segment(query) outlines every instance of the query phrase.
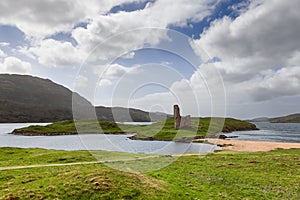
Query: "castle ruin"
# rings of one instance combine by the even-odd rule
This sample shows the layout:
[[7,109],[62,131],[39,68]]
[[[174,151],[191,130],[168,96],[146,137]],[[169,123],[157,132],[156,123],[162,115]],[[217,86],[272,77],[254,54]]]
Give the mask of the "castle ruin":
[[180,109],[178,105],[174,105],[174,128],[178,130],[178,129],[183,128],[190,128],[191,126],[191,119],[190,115],[189,115],[182,117],[181,117],[180,113]]

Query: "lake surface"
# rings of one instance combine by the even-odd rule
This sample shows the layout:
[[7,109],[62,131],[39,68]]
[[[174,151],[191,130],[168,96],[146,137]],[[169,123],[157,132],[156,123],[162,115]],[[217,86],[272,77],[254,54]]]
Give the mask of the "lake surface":
[[[10,147],[33,148],[39,148],[63,150],[97,150],[114,151],[135,153],[158,154],[170,154],[195,153],[199,152],[204,153],[216,151],[221,149],[215,145],[182,143],[162,141],[148,141],[132,140],[128,139],[129,135],[115,135],[93,134],[74,135],[56,136],[23,136],[8,134],[14,130],[14,129],[36,124],[0,124],[0,147]],[[47,125],[45,124],[37,124],[39,125]]]
[[157,123],[155,122],[116,122],[119,124],[136,125],[150,125],[154,123]]
[[243,140],[260,141],[264,141],[283,142],[287,142],[300,143],[300,123],[275,123],[259,122],[255,122],[256,126],[261,130],[255,131],[239,131],[227,134],[225,135],[230,136],[238,136],[238,138],[231,138],[234,140]]

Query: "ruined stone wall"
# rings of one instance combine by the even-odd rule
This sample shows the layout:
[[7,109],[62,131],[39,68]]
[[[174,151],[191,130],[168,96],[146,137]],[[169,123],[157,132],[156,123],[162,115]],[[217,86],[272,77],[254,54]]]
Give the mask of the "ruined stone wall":
[[180,128],[190,128],[191,126],[191,119],[190,115],[188,115],[184,117],[181,117]]

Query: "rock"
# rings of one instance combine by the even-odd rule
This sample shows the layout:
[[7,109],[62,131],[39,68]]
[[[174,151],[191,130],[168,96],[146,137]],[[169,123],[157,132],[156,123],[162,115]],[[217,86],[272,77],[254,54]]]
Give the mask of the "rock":
[[192,139],[204,139],[206,137],[202,136],[196,136]]
[[232,138],[236,138],[239,136],[227,136],[223,134],[220,134],[219,137],[219,139],[225,139]]
[[220,136],[219,134],[219,139],[224,139],[228,138],[226,135],[222,134]]
[[191,143],[193,140],[193,138],[183,137],[174,141],[176,142],[189,143]]

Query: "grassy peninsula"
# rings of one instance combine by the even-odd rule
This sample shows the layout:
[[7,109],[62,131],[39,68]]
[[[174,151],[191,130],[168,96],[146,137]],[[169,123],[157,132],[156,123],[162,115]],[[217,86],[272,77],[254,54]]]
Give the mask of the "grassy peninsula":
[[[258,128],[253,124],[248,122],[230,118],[226,118],[224,122],[224,126],[221,126],[224,119],[220,118],[192,118],[191,123],[193,127],[178,130],[174,129],[174,119],[169,119],[155,123],[151,125],[131,125],[119,124],[112,122],[90,120],[82,121],[65,121],[57,122],[44,126],[31,126],[14,130],[12,134],[23,135],[62,135],[77,134],[77,130],[81,133],[98,133],[111,134],[134,133],[136,134],[134,139],[163,140],[179,140],[183,138],[192,138],[196,136],[213,136],[221,131],[227,133],[227,132],[249,130],[255,130]],[[211,124],[211,120],[213,120]]]
[[[300,149],[278,150],[268,152],[246,153],[227,152],[222,151],[202,157],[198,155],[189,155],[183,156],[164,168],[146,173],[126,172],[119,171],[109,167],[102,163],[92,163],[88,164],[50,167],[44,166],[33,168],[15,169],[11,168],[3,169],[3,167],[10,166],[73,162],[96,160],[86,151],[62,151],[35,149],[0,148],[0,199],[7,199],[299,199],[300,194],[299,185],[300,172],[299,165],[299,159]],[[141,161],[115,161],[127,168],[141,163]],[[144,164],[153,164],[162,157],[145,159]],[[122,155],[119,153],[98,151],[99,155],[117,154]]]

